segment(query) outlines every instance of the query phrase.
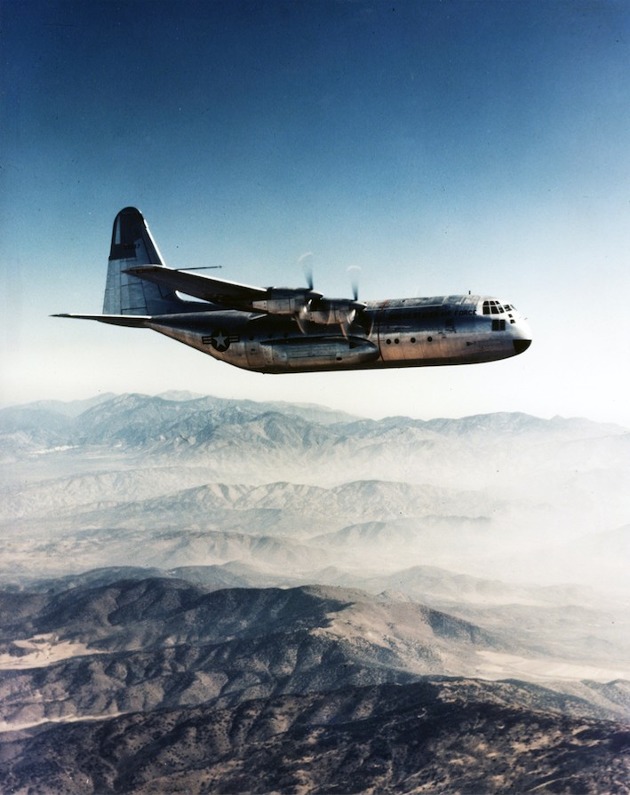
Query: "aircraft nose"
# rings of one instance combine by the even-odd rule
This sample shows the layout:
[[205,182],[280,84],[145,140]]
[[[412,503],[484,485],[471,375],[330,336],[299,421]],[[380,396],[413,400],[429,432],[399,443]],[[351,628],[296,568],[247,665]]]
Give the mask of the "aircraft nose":
[[532,340],[530,339],[517,339],[513,340],[513,344],[516,355],[522,353],[530,347]]

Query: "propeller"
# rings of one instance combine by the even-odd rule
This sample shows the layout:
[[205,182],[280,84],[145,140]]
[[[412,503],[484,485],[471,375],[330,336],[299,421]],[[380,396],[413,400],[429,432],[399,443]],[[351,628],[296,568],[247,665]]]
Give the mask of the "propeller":
[[307,326],[308,316],[312,302],[312,299],[308,299],[300,308],[295,314],[295,318],[299,328],[302,333],[305,334],[307,333]]
[[[347,272],[352,273],[351,280],[353,299],[357,304],[358,310],[362,310],[366,308],[366,304],[358,301],[359,291],[359,276],[362,269],[360,266],[355,265],[348,267]],[[372,334],[374,325],[374,314],[372,313],[369,317],[369,324],[364,321],[368,319],[368,317],[364,316],[359,318],[359,322],[368,338]]]
[[[313,294],[314,288],[313,265],[313,252],[306,252],[298,258],[298,263],[302,265],[302,268],[309,292]],[[294,316],[301,332],[305,334],[307,330],[306,326],[308,313],[309,313],[313,300],[313,296],[308,297],[305,295],[303,303],[296,312]]]
[[298,261],[302,266],[303,271],[307,284],[309,290],[311,291],[314,289],[313,268],[313,252],[306,252],[299,257]]
[[347,338],[351,327],[357,316],[357,312],[366,306],[358,301],[358,273],[361,269],[357,266],[348,267],[348,272],[354,272],[351,282],[353,299],[327,299],[318,293],[314,292],[314,282],[312,262],[314,257],[311,251],[299,256],[298,262],[302,265],[309,292],[313,295],[305,295],[303,303],[294,314],[295,319],[302,333],[307,333],[307,325],[309,321],[317,324],[328,325],[339,325],[342,334]]
[[352,274],[351,279],[351,285],[352,289],[353,299],[356,303],[358,301],[359,287],[359,275],[361,270],[360,266],[353,265],[347,268],[347,272]]

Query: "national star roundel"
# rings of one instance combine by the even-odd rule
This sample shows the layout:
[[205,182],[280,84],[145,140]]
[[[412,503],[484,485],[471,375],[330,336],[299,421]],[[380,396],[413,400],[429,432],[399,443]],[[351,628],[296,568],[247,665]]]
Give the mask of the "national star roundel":
[[223,352],[228,349],[231,341],[230,336],[220,329],[212,332],[209,340],[212,347],[219,352]]

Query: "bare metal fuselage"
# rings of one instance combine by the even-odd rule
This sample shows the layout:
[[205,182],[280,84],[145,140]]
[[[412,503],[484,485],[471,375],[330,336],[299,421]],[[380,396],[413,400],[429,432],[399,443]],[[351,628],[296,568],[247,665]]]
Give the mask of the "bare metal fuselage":
[[531,330],[513,305],[489,297],[462,295],[400,299],[377,302],[358,302],[356,291],[352,299],[328,298],[314,290],[311,282],[306,288],[262,288],[166,267],[141,212],[132,206],[119,211],[113,226],[102,315],[66,314],[61,316],[95,320],[110,324],[151,329],[237,367],[263,373],[277,373],[469,364],[498,360],[520,354],[530,346]]
[[519,354],[529,347],[531,334],[525,321],[511,305],[487,299],[477,296],[466,295],[368,302],[358,321],[351,326],[346,337],[338,328],[312,324],[303,332],[293,319],[232,310],[198,311],[147,318],[144,325],[234,366],[263,373],[277,373],[468,364],[498,360]]

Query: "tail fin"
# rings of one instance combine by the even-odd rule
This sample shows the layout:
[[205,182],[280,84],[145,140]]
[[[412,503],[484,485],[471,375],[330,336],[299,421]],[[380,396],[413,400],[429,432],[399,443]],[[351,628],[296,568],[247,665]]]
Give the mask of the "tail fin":
[[149,315],[170,314],[180,312],[183,303],[173,290],[158,284],[143,280],[126,272],[130,268],[146,265],[165,265],[141,212],[131,206],[120,211],[114,220],[103,308],[104,315]]

